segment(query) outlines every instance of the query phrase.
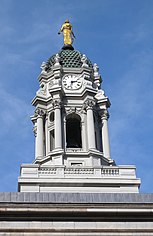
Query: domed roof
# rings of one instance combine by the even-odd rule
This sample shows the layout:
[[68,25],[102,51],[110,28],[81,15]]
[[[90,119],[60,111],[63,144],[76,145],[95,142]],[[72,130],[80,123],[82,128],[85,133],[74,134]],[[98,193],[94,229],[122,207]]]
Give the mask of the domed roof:
[[[81,59],[83,55],[83,54],[76,50],[68,49],[62,49],[58,54],[60,58],[60,63],[62,67],[71,68],[81,68],[83,63],[82,63]],[[55,63],[55,58],[56,54],[55,54],[49,58],[46,64],[46,71],[50,71]],[[90,68],[92,68],[93,67],[91,61],[87,58],[86,64],[87,63],[89,67]]]

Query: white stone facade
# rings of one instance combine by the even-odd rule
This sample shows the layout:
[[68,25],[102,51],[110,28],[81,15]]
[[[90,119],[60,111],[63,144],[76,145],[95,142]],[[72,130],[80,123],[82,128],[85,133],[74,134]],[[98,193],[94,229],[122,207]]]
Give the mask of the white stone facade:
[[91,235],[118,236],[149,236],[153,235],[153,194],[113,193],[68,193],[8,193],[0,193],[0,235],[11,236],[33,236],[38,235],[53,236],[57,235],[64,236],[87,236]]
[[95,63],[92,69],[87,63],[87,59],[84,54],[81,59],[82,65],[80,68],[69,68],[63,67],[60,63],[60,56],[56,53],[55,62],[49,73],[45,69],[46,63],[41,64],[42,71],[38,78],[40,85],[35,97],[32,102],[36,109],[34,114],[31,118],[34,125],[35,143],[35,159],[32,165],[21,165],[21,175],[18,181],[19,187],[19,191],[24,192],[34,191],[36,192],[69,191],[101,192],[138,192],[138,188],[140,184],[140,180],[136,178],[135,171],[135,167],[123,166],[116,166],[114,161],[111,159],[110,150],[108,126],[108,117],[109,119],[108,109],[110,105],[109,99],[105,95],[103,90],[99,89],[101,77],[100,76],[98,67]]

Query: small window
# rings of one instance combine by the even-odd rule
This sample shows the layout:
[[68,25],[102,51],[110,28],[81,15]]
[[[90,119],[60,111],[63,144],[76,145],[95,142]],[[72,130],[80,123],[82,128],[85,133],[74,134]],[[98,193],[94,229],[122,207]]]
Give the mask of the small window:
[[55,141],[54,134],[54,130],[51,130],[50,133],[50,151],[54,150],[55,146]]
[[71,166],[83,166],[83,164],[81,163],[71,163]]
[[50,122],[53,122],[54,120],[54,112],[51,112],[50,117]]
[[67,143],[66,147],[69,148],[82,148],[81,131],[81,125],[80,118],[77,114],[75,117],[71,117],[71,115],[68,119],[67,117],[66,126],[66,143]]

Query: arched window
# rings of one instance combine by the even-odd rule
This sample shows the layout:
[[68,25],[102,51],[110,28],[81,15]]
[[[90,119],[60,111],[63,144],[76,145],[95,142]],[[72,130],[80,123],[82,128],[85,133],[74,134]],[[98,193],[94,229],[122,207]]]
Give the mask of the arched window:
[[69,148],[82,148],[81,131],[81,120],[79,116],[75,114],[71,114],[73,115],[69,115],[66,120],[66,147]]

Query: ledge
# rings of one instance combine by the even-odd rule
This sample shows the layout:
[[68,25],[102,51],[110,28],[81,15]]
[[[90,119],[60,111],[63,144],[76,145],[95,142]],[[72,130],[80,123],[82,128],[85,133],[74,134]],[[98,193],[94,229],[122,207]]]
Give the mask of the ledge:
[[72,203],[91,204],[110,203],[115,204],[119,203],[128,204],[130,203],[135,204],[149,204],[153,204],[153,194],[149,194],[129,193],[62,193],[58,192],[46,193],[34,193],[30,192],[26,193],[22,192],[23,193],[15,192],[0,192],[0,203],[53,203],[51,204],[62,203],[68,204]]

